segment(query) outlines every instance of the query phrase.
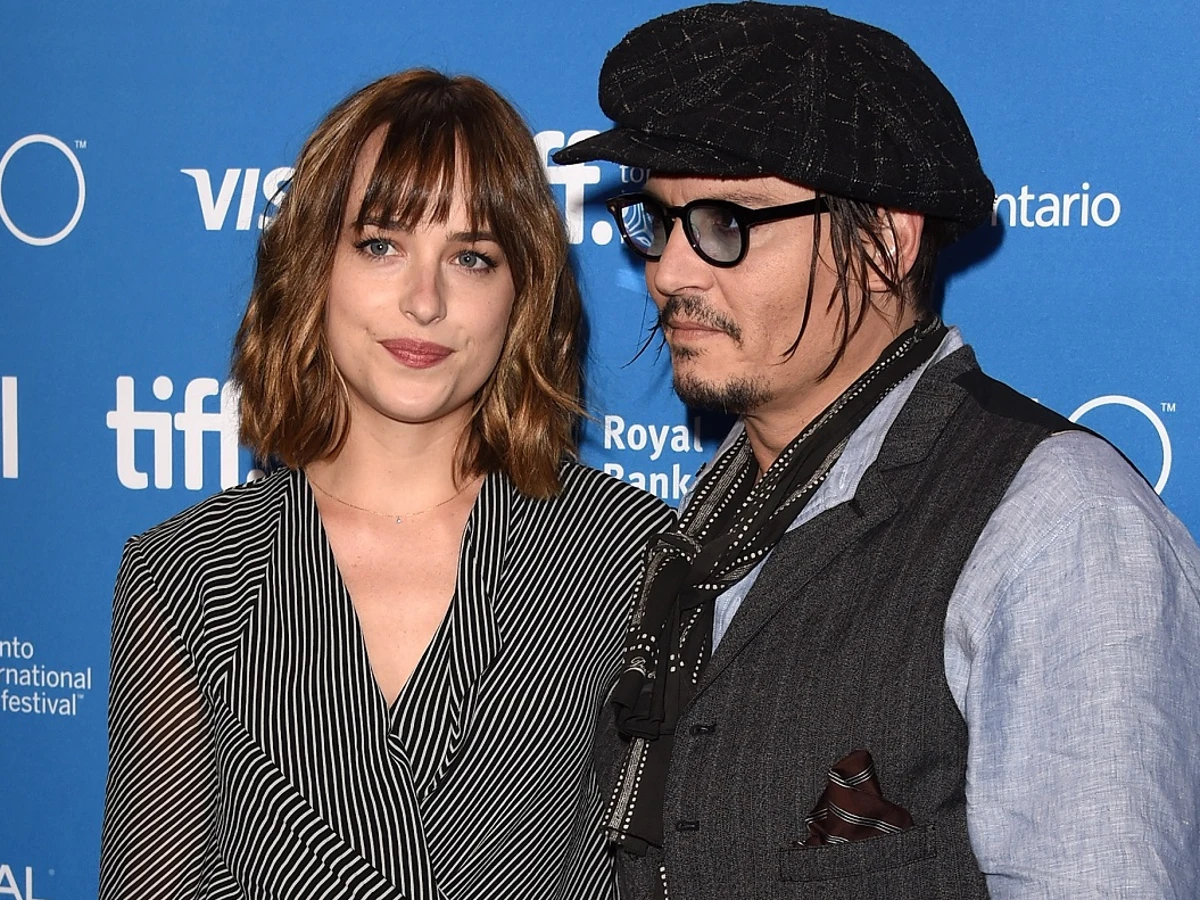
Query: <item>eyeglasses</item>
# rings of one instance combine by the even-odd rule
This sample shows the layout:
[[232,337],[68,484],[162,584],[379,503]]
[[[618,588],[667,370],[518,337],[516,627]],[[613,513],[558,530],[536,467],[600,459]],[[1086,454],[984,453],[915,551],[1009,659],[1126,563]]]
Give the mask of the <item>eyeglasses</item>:
[[625,243],[638,255],[647,261],[658,261],[664,251],[675,220],[680,220],[689,243],[695,252],[710,265],[727,268],[735,266],[743,260],[748,250],[750,228],[762,223],[813,215],[826,211],[827,205],[823,197],[758,209],[751,209],[729,201],[710,199],[693,200],[682,207],[665,206],[648,193],[632,193],[613,198],[605,202]]

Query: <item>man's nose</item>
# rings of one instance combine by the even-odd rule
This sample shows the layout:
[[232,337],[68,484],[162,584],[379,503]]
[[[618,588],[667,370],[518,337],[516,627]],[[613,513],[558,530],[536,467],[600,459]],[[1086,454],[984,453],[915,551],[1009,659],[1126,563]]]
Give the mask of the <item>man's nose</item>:
[[648,287],[662,295],[706,293],[711,287],[713,276],[712,266],[699,257],[688,241],[681,222],[676,221],[668,236],[662,255],[657,262],[647,262],[645,273]]

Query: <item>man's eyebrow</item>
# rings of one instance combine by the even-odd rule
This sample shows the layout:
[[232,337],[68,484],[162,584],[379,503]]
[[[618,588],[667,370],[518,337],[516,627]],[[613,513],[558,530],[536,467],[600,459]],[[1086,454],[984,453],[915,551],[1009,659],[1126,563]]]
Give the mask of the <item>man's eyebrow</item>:
[[779,199],[764,195],[735,193],[727,197],[732,202],[753,207],[765,207],[769,206],[780,205]]
[[[736,188],[724,188],[718,187],[700,197],[693,197],[692,200],[714,200],[734,203],[751,208],[761,208],[778,205],[778,200],[765,194],[749,192]],[[660,196],[653,191],[646,189],[646,193],[664,206],[668,205]]]

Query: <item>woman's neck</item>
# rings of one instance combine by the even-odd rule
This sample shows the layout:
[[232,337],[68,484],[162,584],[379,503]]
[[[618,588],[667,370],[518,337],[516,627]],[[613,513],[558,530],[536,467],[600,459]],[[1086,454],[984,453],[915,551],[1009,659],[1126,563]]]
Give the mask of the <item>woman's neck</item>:
[[383,426],[351,425],[346,441],[337,455],[310,463],[305,470],[310,480],[326,493],[350,505],[373,510],[398,511],[423,509],[445,501],[463,488],[463,484],[456,481],[456,452],[467,422],[440,420],[432,423],[412,424],[390,422]]

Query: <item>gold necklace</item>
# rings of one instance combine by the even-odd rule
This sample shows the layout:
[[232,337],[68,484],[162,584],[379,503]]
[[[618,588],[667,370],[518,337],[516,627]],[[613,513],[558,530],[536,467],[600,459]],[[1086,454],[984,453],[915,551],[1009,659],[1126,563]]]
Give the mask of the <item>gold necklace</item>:
[[383,518],[392,519],[395,524],[402,524],[406,521],[437,509],[448,504],[462,494],[477,479],[473,478],[469,480],[456,492],[448,498],[436,504],[417,511],[401,514],[384,513],[351,503],[337,496],[326,489],[309,477],[309,483],[320,492],[337,502],[347,507]]

